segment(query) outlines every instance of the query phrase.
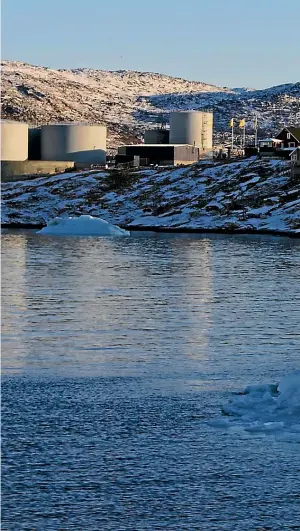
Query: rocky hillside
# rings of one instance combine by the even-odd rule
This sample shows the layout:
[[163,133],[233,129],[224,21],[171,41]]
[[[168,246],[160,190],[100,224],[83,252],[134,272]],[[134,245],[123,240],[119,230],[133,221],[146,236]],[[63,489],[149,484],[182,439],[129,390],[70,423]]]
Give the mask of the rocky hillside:
[[289,162],[277,160],[264,161],[252,158],[229,163],[203,161],[188,167],[151,169],[122,172],[115,170],[103,172],[70,173],[47,177],[40,177],[27,181],[2,184],[2,222],[18,224],[45,224],[50,219],[57,216],[88,214],[101,217],[110,222],[133,227],[145,227],[203,229],[286,231],[300,234],[300,181],[291,180]]
[[[108,145],[113,148],[121,143],[138,141],[146,128],[168,119],[168,115],[171,110],[201,109],[210,109],[214,110],[215,132],[215,144],[226,143],[229,137],[228,122],[231,117],[241,118],[248,117],[248,127],[249,141],[253,132],[251,121],[257,113],[261,134],[273,134],[285,123],[296,125],[300,123],[300,83],[283,85],[263,90],[218,87],[199,82],[194,82],[159,74],[128,71],[108,71],[84,69],[66,70],[55,70],[43,67],[39,67],[19,62],[2,61],[2,117],[17,120],[25,120],[34,125],[52,122],[69,121],[100,123],[106,123],[108,127]],[[240,132],[236,129],[237,139]]]
[[109,146],[115,146],[121,142],[136,141],[142,134],[147,124],[155,122],[162,111],[145,98],[155,95],[184,93],[188,94],[201,92],[210,93],[229,89],[220,89],[212,85],[184,80],[158,74],[123,71],[112,72],[108,71],[83,69],[69,70],[57,70],[16,62],[2,61],[2,116],[18,120],[25,120],[32,124],[42,124],[51,122],[70,121],[98,123],[106,123],[109,131]]

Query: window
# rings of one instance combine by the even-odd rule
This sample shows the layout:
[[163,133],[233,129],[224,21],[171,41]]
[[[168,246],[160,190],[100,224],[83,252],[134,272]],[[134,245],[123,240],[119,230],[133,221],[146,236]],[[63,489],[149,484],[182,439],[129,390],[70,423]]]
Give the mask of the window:
[[287,136],[288,141],[291,137],[291,135],[288,131]]
[[289,142],[289,147],[296,147],[295,144],[295,142]]

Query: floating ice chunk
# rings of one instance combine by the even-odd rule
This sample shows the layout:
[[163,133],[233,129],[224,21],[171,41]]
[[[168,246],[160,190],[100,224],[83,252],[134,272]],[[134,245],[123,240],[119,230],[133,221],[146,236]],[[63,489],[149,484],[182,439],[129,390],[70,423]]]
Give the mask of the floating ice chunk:
[[214,425],[229,430],[239,428],[250,434],[270,435],[272,434],[277,438],[288,441],[295,442],[300,442],[300,370],[293,373],[282,378],[279,384],[262,384],[246,387],[244,393],[234,395],[231,401],[223,407],[223,412],[226,417],[227,422],[214,421]]
[[255,433],[256,432],[270,432],[280,430],[285,427],[284,426],[284,422],[258,422],[245,426],[245,428],[244,429],[249,432]]
[[130,232],[124,230],[117,226],[113,225],[102,219],[86,215],[82,215],[78,217],[57,217],[49,221],[46,227],[37,232],[38,234],[61,235],[85,235],[108,236],[129,236]]
[[227,419],[222,418],[220,419],[211,420],[208,424],[216,428],[226,428],[230,427],[230,421]]
[[295,406],[300,408],[300,371],[296,371],[296,372],[286,376],[281,380],[278,386],[279,396],[279,402],[283,407],[285,402],[288,407]]

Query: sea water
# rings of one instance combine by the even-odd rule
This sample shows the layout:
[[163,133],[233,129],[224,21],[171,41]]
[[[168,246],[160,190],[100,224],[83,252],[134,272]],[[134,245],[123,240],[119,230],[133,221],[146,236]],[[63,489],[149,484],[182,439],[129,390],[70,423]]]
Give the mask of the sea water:
[[300,529],[299,393],[300,249],[298,240],[277,237],[131,234],[131,238],[42,237],[31,231],[3,231],[2,244],[2,529],[7,530],[219,530]]

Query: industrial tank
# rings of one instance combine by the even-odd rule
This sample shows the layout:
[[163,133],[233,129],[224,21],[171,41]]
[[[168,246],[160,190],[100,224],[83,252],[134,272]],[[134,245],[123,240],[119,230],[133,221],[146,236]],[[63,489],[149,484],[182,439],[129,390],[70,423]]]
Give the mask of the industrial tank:
[[98,125],[80,124],[70,123],[72,124],[57,124],[42,126],[41,135],[41,152],[42,160],[72,161],[81,163],[96,164],[105,164],[106,160],[106,127]]
[[28,156],[28,124],[20,122],[15,121],[1,120],[1,161],[22,161],[27,160]]
[[211,112],[203,112],[202,115],[202,149],[205,151],[212,150],[213,144],[213,113]]
[[144,138],[144,143],[147,144],[168,144],[169,142],[169,130],[165,129],[150,129],[145,131]]
[[179,112],[174,112],[170,113],[170,144],[190,144],[205,150],[212,148],[212,132],[213,116],[211,112],[191,111],[181,111]]

